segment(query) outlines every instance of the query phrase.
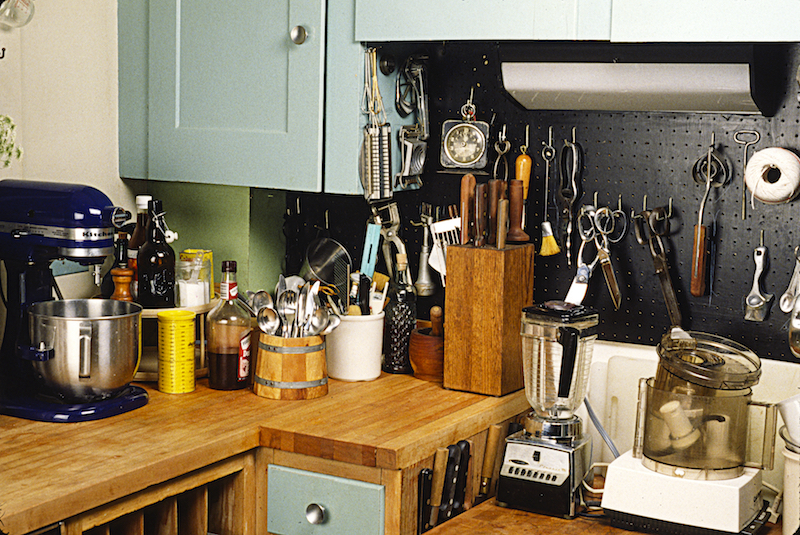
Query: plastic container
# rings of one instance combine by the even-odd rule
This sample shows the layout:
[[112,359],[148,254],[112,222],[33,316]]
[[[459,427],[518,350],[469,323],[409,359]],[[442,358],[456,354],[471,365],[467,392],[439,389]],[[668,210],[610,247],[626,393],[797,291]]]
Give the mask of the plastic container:
[[195,313],[187,310],[166,310],[158,313],[158,388],[161,392],[173,394],[189,393],[195,390]]

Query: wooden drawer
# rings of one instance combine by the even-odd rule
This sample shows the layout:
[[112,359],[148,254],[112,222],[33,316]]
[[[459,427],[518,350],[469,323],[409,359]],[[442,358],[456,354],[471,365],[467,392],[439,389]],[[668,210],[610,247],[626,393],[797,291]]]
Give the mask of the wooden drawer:
[[348,535],[354,533],[384,535],[384,487],[380,485],[270,464],[268,468],[268,531],[277,535],[312,534]]

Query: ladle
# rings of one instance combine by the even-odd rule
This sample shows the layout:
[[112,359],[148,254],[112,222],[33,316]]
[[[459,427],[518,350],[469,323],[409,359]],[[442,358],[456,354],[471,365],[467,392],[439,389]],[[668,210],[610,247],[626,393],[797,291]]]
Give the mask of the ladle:
[[275,335],[281,327],[281,320],[277,312],[272,307],[262,307],[257,314],[257,322],[259,327],[264,334]]

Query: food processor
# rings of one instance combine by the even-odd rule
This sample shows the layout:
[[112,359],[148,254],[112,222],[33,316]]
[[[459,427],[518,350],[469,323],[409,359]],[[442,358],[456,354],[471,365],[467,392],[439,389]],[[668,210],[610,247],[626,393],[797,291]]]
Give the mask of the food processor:
[[[660,359],[655,377],[640,380],[634,448],[614,460],[608,468],[602,502],[603,510],[615,526],[635,530],[668,533],[717,534],[722,533],[753,533],[767,520],[766,505],[762,497],[762,469],[772,469],[777,406],[752,401],[752,387],[757,383],[761,373],[760,360],[756,354],[742,345],[718,336],[675,328],[663,336],[657,348]],[[748,459],[748,450],[754,453],[759,449],[755,444],[748,445],[750,412],[759,406],[763,417],[763,440],[760,446],[761,459],[756,462]]]
[[583,432],[581,419],[574,414],[585,398],[598,318],[597,312],[587,307],[558,300],[523,308],[521,323],[522,348],[525,394],[533,409],[526,418],[523,429],[507,437],[498,483],[497,500],[499,505],[570,519],[576,515],[582,481],[589,478],[592,450],[591,436]]

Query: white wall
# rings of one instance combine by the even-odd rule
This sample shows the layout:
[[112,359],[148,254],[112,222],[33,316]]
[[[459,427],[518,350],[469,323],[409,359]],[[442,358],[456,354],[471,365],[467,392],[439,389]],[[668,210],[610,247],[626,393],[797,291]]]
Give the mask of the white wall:
[[[19,178],[87,184],[95,187],[107,195],[115,204],[135,212],[134,193],[119,177],[118,164],[117,71],[117,2],[107,0],[82,0],[78,2],[55,0],[36,0],[34,18],[24,27],[0,32],[0,49],[5,48],[4,58],[0,60],[0,114],[12,116],[17,125],[17,140],[24,150],[23,159],[0,171],[0,178]],[[66,297],[86,297],[95,292],[90,276],[84,273],[59,277],[59,284]],[[4,321],[4,311],[0,310],[0,321]]]

